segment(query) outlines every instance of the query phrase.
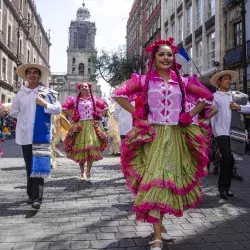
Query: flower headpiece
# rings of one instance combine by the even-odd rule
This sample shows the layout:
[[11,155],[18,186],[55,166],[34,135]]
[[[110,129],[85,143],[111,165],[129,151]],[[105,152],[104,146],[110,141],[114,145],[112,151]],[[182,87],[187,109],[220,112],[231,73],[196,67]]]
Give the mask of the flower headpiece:
[[155,49],[155,48],[159,46],[166,45],[170,47],[174,55],[177,53],[178,53],[178,48],[175,44],[174,46],[174,38],[170,37],[169,40],[159,40],[155,42],[155,43],[148,46],[147,46],[146,50],[147,52],[151,52],[152,53]]
[[[80,90],[83,83],[86,83],[84,82],[78,82],[76,86],[78,90]],[[87,83],[89,88],[93,87],[92,86],[92,84],[91,83]]]

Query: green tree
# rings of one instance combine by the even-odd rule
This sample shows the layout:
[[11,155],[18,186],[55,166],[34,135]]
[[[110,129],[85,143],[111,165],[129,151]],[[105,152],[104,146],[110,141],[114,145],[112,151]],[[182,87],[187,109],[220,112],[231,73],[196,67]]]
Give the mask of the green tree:
[[137,72],[142,67],[141,58],[136,56],[130,57],[128,56],[126,51],[125,46],[123,46],[114,51],[101,50],[99,54],[92,59],[94,64],[94,68],[95,68],[93,76],[97,78],[100,77],[104,79],[111,87],[115,87],[120,85],[124,81],[130,78],[132,73]]

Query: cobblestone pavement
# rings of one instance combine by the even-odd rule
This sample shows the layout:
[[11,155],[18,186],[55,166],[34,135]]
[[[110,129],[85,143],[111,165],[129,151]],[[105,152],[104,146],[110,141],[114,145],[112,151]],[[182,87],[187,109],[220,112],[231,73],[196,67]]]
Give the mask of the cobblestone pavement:
[[[13,141],[6,141],[3,148],[6,154],[0,160],[0,250],[24,250],[37,249],[41,250],[88,249],[120,249],[139,250],[148,249],[148,243],[152,238],[152,229],[150,225],[136,222],[135,217],[131,210],[133,198],[130,192],[126,189],[124,180],[120,168],[118,157],[107,157],[93,166],[94,180],[92,184],[78,180],[78,165],[64,158],[59,158],[57,168],[53,171],[52,178],[47,180],[44,195],[44,201],[38,214],[26,204],[25,181],[25,175],[24,164],[19,147],[15,145]],[[221,201],[217,194],[216,185],[217,177],[212,175],[204,179],[204,201],[199,208],[186,211],[183,218],[177,218],[170,216],[165,217],[164,224],[175,240],[171,242],[165,242],[165,249],[177,250],[216,249],[250,249],[250,168],[249,163],[250,157],[246,156],[244,161],[239,167],[239,173],[244,176],[245,182],[233,182],[232,191],[238,195],[226,202]]]

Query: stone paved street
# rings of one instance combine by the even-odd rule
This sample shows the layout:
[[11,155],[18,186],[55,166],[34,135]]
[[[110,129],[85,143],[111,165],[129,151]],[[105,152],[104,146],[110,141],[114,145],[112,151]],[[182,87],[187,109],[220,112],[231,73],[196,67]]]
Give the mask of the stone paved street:
[[[78,180],[78,165],[64,158],[59,158],[57,168],[53,171],[52,178],[47,180],[44,195],[44,201],[38,214],[26,204],[25,181],[25,175],[24,164],[19,147],[15,145],[13,141],[6,141],[3,147],[5,154],[0,160],[0,250],[27,250],[34,249],[38,250],[99,249],[143,250],[148,249],[148,243],[152,238],[152,229],[150,225],[136,222],[135,217],[131,210],[133,198],[130,192],[126,189],[124,180],[120,168],[118,157],[108,157],[93,166],[94,180],[92,184]],[[204,180],[204,201],[199,208],[186,211],[184,218],[177,218],[167,215],[164,220],[165,225],[175,240],[169,243],[165,243],[165,249],[177,250],[216,249],[250,249],[250,157],[246,156],[243,164],[239,165],[239,173],[244,176],[245,182],[233,181],[232,191],[238,195],[227,202],[221,201],[217,194],[216,185],[217,177],[211,175]]]

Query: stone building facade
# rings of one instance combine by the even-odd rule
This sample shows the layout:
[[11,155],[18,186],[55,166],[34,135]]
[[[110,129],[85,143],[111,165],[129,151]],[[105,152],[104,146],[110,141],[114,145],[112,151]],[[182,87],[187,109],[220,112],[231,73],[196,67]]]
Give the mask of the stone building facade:
[[[77,83],[82,81],[88,82],[93,71],[92,57],[96,55],[95,45],[96,27],[94,22],[89,21],[90,15],[89,10],[85,6],[84,0],[82,6],[77,11],[76,20],[70,22],[69,33],[69,42],[67,50],[67,73],[65,78],[65,82],[66,86],[63,87],[63,92],[59,94],[61,103],[65,100],[67,96],[71,95],[75,95],[78,93],[76,87]],[[101,96],[101,90],[99,85],[94,84],[92,88],[94,94],[100,96]]]
[[23,84],[22,80],[17,78],[15,71],[18,65],[24,63],[38,63],[49,67],[49,58],[50,46],[51,46],[49,37],[42,24],[42,20],[39,14],[38,14],[34,0],[0,0],[0,99],[3,103],[11,101],[17,91],[21,88]]

